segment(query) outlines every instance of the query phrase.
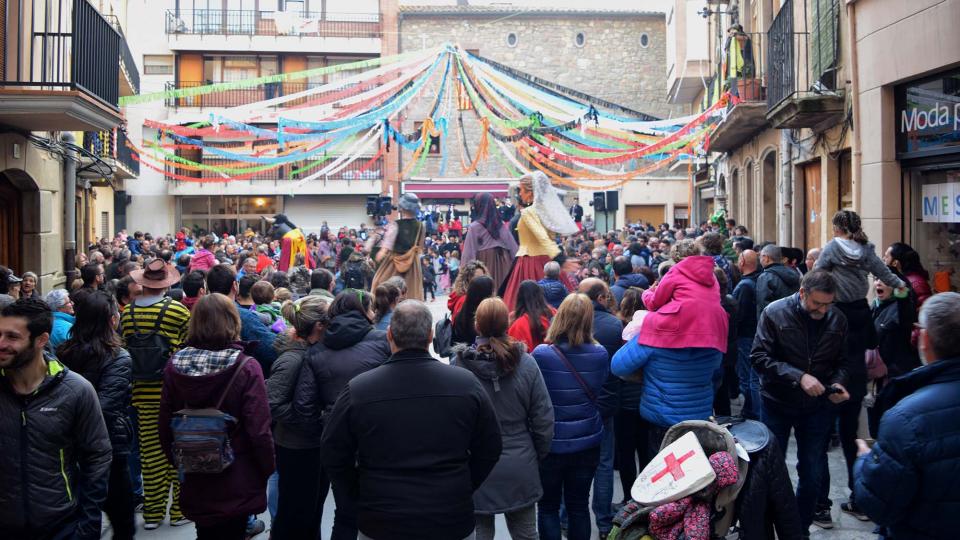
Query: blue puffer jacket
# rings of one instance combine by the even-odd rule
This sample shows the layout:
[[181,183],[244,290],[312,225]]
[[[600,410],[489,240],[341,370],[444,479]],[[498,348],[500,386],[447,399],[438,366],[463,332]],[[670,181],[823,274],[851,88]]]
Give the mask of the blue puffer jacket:
[[545,294],[546,302],[557,310],[568,294],[567,290],[559,280],[543,279],[537,282]]
[[[603,424],[598,406],[589,398],[582,386],[550,345],[542,343],[532,353],[542,373],[555,413],[554,435],[550,453],[567,454],[597,447],[601,443]],[[572,348],[563,340],[556,344],[587,384],[594,396],[599,396],[609,372],[607,351],[599,344],[585,344]]]
[[882,417],[876,442],[870,453],[858,458],[854,465],[854,493],[857,506],[884,529],[884,538],[895,540],[954,538],[960,528],[960,492],[957,481],[960,476],[960,382],[960,359],[938,361],[891,380],[878,399],[877,406],[886,410]]
[[618,307],[621,303],[625,292],[631,287],[638,287],[644,289],[650,288],[649,282],[645,276],[641,274],[628,274],[623,276],[619,276],[617,280],[611,288]]
[[639,344],[636,339],[631,339],[613,356],[611,368],[614,374],[623,377],[643,369],[643,389],[640,404],[640,414],[644,419],[661,427],[668,427],[685,420],[707,420],[711,414],[714,395],[711,377],[721,364],[722,352],[711,348],[690,348],[676,349],[656,348]]

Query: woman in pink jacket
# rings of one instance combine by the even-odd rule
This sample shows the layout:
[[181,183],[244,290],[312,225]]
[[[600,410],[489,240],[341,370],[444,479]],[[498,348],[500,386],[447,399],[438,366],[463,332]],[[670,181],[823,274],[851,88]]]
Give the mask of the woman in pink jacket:
[[206,271],[218,264],[218,262],[211,250],[215,244],[215,238],[210,235],[206,235],[200,242],[200,249],[197,250],[192,257],[187,271],[199,270]]

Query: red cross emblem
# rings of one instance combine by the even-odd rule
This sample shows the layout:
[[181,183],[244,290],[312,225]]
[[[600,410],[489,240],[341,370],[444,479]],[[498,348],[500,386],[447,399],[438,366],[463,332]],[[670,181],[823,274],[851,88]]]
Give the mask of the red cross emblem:
[[655,483],[670,473],[675,481],[682,478],[686,475],[682,469],[682,463],[695,455],[695,451],[691,450],[678,459],[677,459],[673,453],[666,456],[665,459],[666,468],[652,477],[651,482]]

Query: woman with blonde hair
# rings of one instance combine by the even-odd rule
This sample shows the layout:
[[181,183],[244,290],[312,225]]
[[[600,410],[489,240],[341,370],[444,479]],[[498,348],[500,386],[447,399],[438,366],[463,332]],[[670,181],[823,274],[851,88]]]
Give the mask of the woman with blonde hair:
[[278,497],[276,518],[272,521],[271,534],[277,540],[303,537],[318,538],[323,505],[329,489],[329,482],[321,467],[320,456],[320,436],[315,428],[301,419],[294,411],[294,396],[308,348],[321,341],[329,321],[327,300],[319,296],[307,296],[296,302],[288,301],[283,304],[282,313],[290,329],[278,337],[274,344],[279,356],[271,368],[271,374],[266,384],[277,449]]
[[448,299],[447,306],[452,318],[455,318],[465,302],[467,291],[472,280],[477,277],[490,274],[484,262],[477,260],[473,260],[468,262],[462,266],[452,286]]
[[191,313],[186,346],[175,354],[165,368],[158,424],[160,443],[170,463],[175,463],[171,420],[177,411],[184,409],[216,408],[236,419],[236,427],[229,435],[235,458],[234,463],[217,475],[183,473],[180,492],[180,505],[184,515],[196,523],[198,539],[244,539],[248,516],[262,513],[267,506],[266,494],[267,480],[274,470],[274,443],[271,431],[271,419],[262,370],[259,363],[245,352],[240,341],[240,318],[233,301],[218,292],[202,296]]
[[603,435],[603,422],[597,400],[609,372],[609,359],[607,350],[593,340],[593,303],[585,294],[570,294],[562,303],[548,330],[546,341],[532,352],[542,373],[555,411],[554,436],[549,455],[540,462],[540,477],[544,492],[538,507],[539,536],[545,540],[557,540],[561,539],[559,509],[562,495],[568,516],[568,540],[589,540],[591,532],[590,513],[588,506],[589,494],[594,475],[600,459],[600,447]]
[[534,540],[538,539],[535,504],[543,494],[539,474],[539,463],[549,452],[554,430],[554,412],[542,375],[535,361],[526,351],[524,345],[507,335],[509,313],[503,301],[496,297],[484,299],[476,310],[475,323],[477,337],[474,345],[455,348],[455,362],[473,373],[482,384],[495,408],[502,436],[502,450],[500,458],[493,470],[473,496],[477,540],[492,540],[495,535],[495,514],[504,513],[511,538],[517,540]]

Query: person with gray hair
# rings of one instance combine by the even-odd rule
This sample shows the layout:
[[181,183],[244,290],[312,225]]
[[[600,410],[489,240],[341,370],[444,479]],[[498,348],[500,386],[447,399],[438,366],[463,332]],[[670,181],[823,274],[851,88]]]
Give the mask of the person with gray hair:
[[783,257],[781,247],[773,244],[768,244],[761,249],[760,260],[763,270],[756,282],[756,307],[758,319],[765,308],[774,301],[787,297],[797,292],[800,287],[800,275],[794,270],[782,264]]
[[470,371],[440,363],[428,352],[434,331],[430,310],[422,301],[406,300],[397,305],[386,334],[393,354],[382,366],[357,376],[346,385],[326,419],[322,439],[322,460],[336,491],[353,494],[360,540],[394,538],[475,538],[473,492],[480,487],[501,456],[502,444],[498,419],[483,385]]
[[857,439],[858,457],[854,465],[854,493],[859,509],[880,527],[884,538],[937,538],[952,536],[947,531],[960,530],[960,495],[956,488],[960,467],[960,439],[957,435],[957,413],[960,409],[960,293],[946,292],[931,296],[921,308],[919,319],[919,349],[924,366],[890,380],[877,403],[882,418],[872,448],[863,440]]
[[557,309],[569,292],[560,279],[561,267],[559,263],[555,261],[549,261],[544,266],[544,278],[538,281],[537,284],[543,291],[546,302],[555,309]]
[[70,332],[75,322],[74,309],[74,304],[68,292],[64,289],[56,289],[46,294],[44,300],[53,312],[53,330],[50,336],[49,342],[51,350],[55,350],[58,346],[67,340],[70,336]]

